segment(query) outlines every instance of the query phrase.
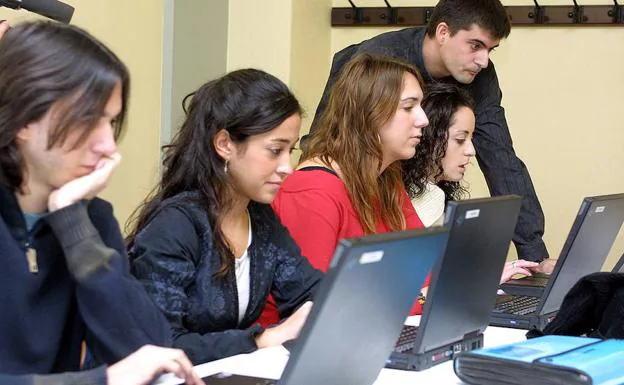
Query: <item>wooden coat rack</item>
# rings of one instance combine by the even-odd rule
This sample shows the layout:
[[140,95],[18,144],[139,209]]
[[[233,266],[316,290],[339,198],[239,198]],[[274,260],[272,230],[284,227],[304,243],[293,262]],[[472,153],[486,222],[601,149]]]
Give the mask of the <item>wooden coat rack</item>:
[[[541,5],[535,0],[533,6],[505,6],[511,22],[515,26],[580,26],[601,25],[624,26],[624,5],[615,0],[613,5],[578,5],[577,0],[573,0],[569,6],[555,5]],[[331,25],[336,27],[353,26],[385,26],[389,25],[420,26],[427,24],[434,8],[430,7],[392,7],[388,0],[384,0],[386,7],[359,7],[349,0],[351,7],[346,8],[340,7],[332,8],[331,19]]]

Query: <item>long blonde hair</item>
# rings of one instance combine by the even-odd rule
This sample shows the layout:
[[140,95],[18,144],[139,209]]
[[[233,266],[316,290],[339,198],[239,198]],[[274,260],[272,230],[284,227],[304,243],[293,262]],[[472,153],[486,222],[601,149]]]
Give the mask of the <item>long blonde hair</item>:
[[322,116],[318,128],[312,135],[303,161],[316,158],[329,165],[332,160],[337,164],[353,205],[366,235],[376,233],[378,211],[382,213],[382,219],[392,231],[405,230],[406,224],[402,209],[404,196],[397,193],[403,186],[400,163],[394,162],[380,174],[383,157],[379,134],[380,130],[396,113],[402,91],[404,74],[408,73],[414,75],[422,88],[423,84],[422,76],[416,67],[395,59],[362,54],[354,58],[346,65],[332,88],[327,107]]

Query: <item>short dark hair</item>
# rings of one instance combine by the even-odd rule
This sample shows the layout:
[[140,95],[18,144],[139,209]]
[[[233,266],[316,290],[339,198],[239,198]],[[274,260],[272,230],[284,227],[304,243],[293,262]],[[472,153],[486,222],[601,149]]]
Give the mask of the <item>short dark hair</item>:
[[[422,181],[432,177],[437,181],[443,174],[442,160],[446,153],[448,138],[448,131],[453,122],[454,115],[462,107],[466,107],[474,111],[475,103],[468,91],[455,83],[430,83],[426,90],[422,106],[429,120],[429,124],[423,131],[421,143],[417,146],[415,155],[410,159],[402,161],[404,183],[411,198],[418,197],[425,191]],[[447,200],[458,200],[467,195],[467,191],[461,182],[447,181],[438,181],[438,185],[444,192]]]
[[40,120],[52,108],[58,108],[55,123],[48,134],[48,148],[63,144],[70,132],[75,129],[85,130],[75,145],[80,145],[97,125],[115,87],[120,83],[122,90],[122,110],[113,124],[116,140],[121,135],[127,109],[130,81],[127,68],[113,52],[87,32],[77,27],[49,21],[38,21],[19,24],[10,29],[0,40],[0,182],[15,191],[21,188],[23,180],[24,163],[16,140],[20,130],[30,123]]
[[435,36],[437,26],[442,22],[446,22],[452,35],[462,30],[468,30],[474,24],[490,32],[493,38],[502,39],[509,36],[511,29],[511,25],[506,11],[500,0],[440,0],[434,10],[428,23],[427,30],[427,34],[430,38]]

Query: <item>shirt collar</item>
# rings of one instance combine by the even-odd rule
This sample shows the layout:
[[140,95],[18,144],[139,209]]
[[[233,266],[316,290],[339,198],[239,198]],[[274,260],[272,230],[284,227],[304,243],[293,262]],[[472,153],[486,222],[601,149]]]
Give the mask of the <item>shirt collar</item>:
[[423,54],[423,45],[426,34],[426,28],[421,28],[416,30],[414,52],[410,52],[411,55],[416,65],[420,70],[421,74],[426,82],[432,81],[433,79],[426,69]]

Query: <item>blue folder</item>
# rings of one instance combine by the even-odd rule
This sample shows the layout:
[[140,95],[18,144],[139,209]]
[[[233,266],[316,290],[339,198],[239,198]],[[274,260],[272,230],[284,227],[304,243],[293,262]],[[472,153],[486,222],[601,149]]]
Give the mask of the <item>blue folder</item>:
[[497,347],[480,349],[458,355],[454,361],[454,370],[458,377],[468,384],[490,385],[497,384],[519,385],[523,384],[540,385],[624,385],[624,340],[602,340],[593,338],[558,336],[551,335],[521,342]]

